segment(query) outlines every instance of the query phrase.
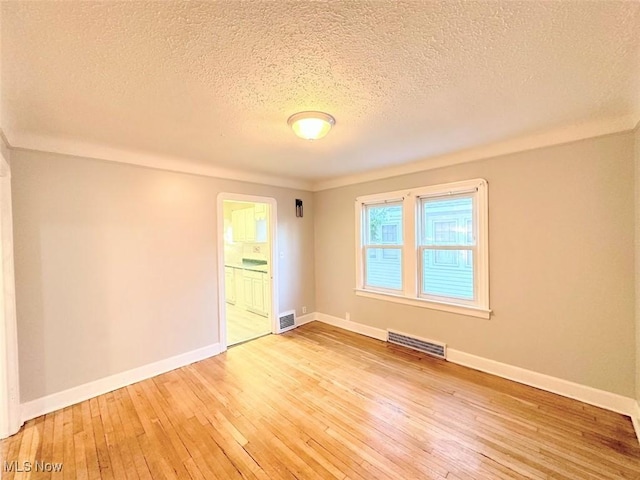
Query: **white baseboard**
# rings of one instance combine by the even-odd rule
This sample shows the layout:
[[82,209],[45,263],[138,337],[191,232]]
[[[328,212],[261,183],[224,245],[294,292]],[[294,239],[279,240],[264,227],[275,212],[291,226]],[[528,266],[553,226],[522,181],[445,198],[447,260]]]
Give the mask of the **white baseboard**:
[[315,311],[315,319],[320,322],[335,326],[346,330],[383,341],[387,341],[387,331],[349,320],[344,319]]
[[635,431],[637,437],[640,443],[640,402],[636,401],[634,401],[633,411],[631,415],[630,415]]
[[311,322],[316,320],[316,316],[315,312],[311,313],[296,317],[296,326],[300,326]]
[[[521,368],[449,348],[447,348],[447,360],[451,362],[554,393],[629,416],[640,442],[640,404],[634,399]],[[220,353],[220,345],[216,343],[199,349],[123,372],[25,403],[21,405],[21,416],[23,422],[97,396],[216,355]],[[317,312],[297,317],[295,325],[299,326],[316,320],[343,329],[383,341],[387,341],[387,331],[352,321]]]
[[[631,417],[640,442],[640,405],[634,399],[544,374],[470,354],[455,349],[447,348],[447,361],[495,375],[510,380],[554,393]],[[381,340],[387,341],[387,331],[318,312],[314,312],[315,319],[322,322],[353,332]]]
[[220,353],[220,345],[216,343],[205,347],[116,374],[75,387],[21,404],[21,419],[26,421],[106,393],[190,364],[216,355]]
[[447,360],[451,362],[488,373],[573,399],[632,417],[633,408],[636,403],[634,399],[544,374],[492,360],[449,348],[447,352]]

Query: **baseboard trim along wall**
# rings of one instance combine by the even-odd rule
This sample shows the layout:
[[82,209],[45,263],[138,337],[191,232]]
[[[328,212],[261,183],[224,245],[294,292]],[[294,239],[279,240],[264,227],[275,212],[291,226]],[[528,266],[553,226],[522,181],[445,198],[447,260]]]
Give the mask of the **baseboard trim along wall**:
[[22,421],[26,421],[40,416],[135,383],[216,355],[220,353],[220,345],[217,343],[142,366],[97,380],[21,404],[21,413]]
[[[447,347],[447,361],[491,374],[520,383],[554,393],[631,417],[640,442],[640,406],[634,399],[529,370],[474,355]],[[315,311],[315,320],[383,341],[387,341],[387,331],[348,320]]]
[[448,348],[447,353],[447,361],[488,373],[573,399],[632,417],[634,399],[544,374],[507,364]]
[[387,334],[386,330],[381,329],[369,326],[356,322],[325,314],[317,312],[315,314],[315,319],[323,323],[329,324],[349,331],[363,335],[380,340],[385,341],[387,340]]
[[316,320],[316,314],[313,312],[311,313],[299,316],[296,317],[296,326],[300,326],[311,322]]
[[[507,364],[448,348],[447,353],[447,361],[577,400],[589,404],[629,416],[633,424],[637,436],[640,442],[640,404],[634,399]],[[220,353],[220,345],[216,343],[205,347],[139,367],[21,404],[21,421],[26,421],[132,384],[216,355]],[[300,326],[315,321],[319,321],[349,331],[383,341],[387,341],[387,331],[382,329],[318,312],[314,312],[296,318],[296,325]]]

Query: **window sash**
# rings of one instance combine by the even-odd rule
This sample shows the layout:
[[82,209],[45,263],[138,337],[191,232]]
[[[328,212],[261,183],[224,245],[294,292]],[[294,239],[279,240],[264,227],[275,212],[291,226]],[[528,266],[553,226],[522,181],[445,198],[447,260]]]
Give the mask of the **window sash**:
[[[478,212],[477,189],[451,193],[446,192],[420,196],[416,200],[416,225],[418,229],[416,259],[417,289],[416,293],[418,298],[442,302],[447,302],[464,305],[475,306],[479,304],[478,281],[479,283],[477,247],[478,243]],[[466,251],[472,252],[472,283],[473,299],[463,298],[452,295],[438,295],[430,293],[424,293],[425,288],[424,281],[426,267],[424,263],[425,251]],[[426,208],[428,204],[446,200],[454,200],[458,199],[471,199],[471,243],[467,243],[467,232],[454,241],[436,243],[436,231],[433,232],[433,242],[427,242]],[[461,220],[466,228],[469,220]],[[446,219],[447,215],[443,213],[444,221],[451,221]],[[454,213],[450,213],[449,217],[454,217]]]
[[[477,245],[478,235],[478,217],[477,210],[478,206],[477,191],[473,190],[455,194],[434,194],[426,196],[419,196],[417,199],[417,217],[416,226],[418,230],[417,240],[419,245],[459,245],[464,246],[473,245]],[[443,243],[433,243],[427,242],[427,229],[425,224],[426,210],[426,205],[441,200],[449,200],[464,199],[467,198],[471,199],[471,227],[472,225],[471,243],[467,242],[466,235],[462,242],[454,241]],[[465,228],[468,221],[464,221]],[[434,241],[435,239],[435,231],[434,233]]]
[[[417,250],[417,261],[418,289],[417,293],[418,298],[428,299],[443,302],[450,302],[473,306],[478,305],[478,280],[477,276],[478,270],[478,258],[476,245],[448,245],[444,246],[438,245],[420,245]],[[453,296],[439,295],[427,293],[423,293],[425,289],[424,280],[424,251],[468,251],[472,253],[473,291],[473,298],[469,299]]]
[[395,199],[391,201],[370,203],[363,204],[363,221],[364,227],[363,232],[363,244],[371,246],[373,245],[384,244],[382,232],[382,226],[381,224],[380,242],[373,242],[371,239],[371,216],[370,211],[373,209],[383,207],[400,207],[401,213],[401,220],[398,226],[398,230],[400,241],[392,245],[402,246],[404,243],[404,239],[402,233],[402,227],[405,221],[405,214],[403,202],[402,200]]
[[[404,259],[404,245],[363,245],[362,250],[363,282],[362,282],[364,289],[375,291],[386,292],[396,294],[404,292],[404,288],[405,284],[404,279],[405,264]],[[367,283],[368,273],[367,268],[369,260],[369,250],[395,250],[399,252],[400,256],[400,288],[398,289],[383,287],[375,285],[368,285]]]

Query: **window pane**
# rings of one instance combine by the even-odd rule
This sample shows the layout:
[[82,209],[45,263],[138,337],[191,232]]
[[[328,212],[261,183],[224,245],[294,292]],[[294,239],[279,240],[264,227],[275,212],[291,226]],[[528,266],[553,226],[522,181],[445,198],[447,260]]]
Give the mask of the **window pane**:
[[452,250],[424,249],[422,261],[422,294],[470,300],[474,300],[473,250]]
[[457,221],[453,220],[454,221],[434,221],[433,223],[435,243],[455,243],[457,240],[456,232],[457,228]]
[[422,225],[422,245],[475,245],[473,230],[473,197],[458,197],[450,199],[422,199],[423,220]]
[[385,204],[383,205],[370,205],[366,206],[365,227],[365,231],[367,235],[366,244],[371,245],[378,245],[382,244],[395,245],[402,245],[402,204]]
[[398,260],[399,254],[399,250],[397,249],[383,249],[382,251],[383,259],[394,260]]
[[382,224],[382,242],[385,244],[396,244],[398,241],[398,224]]
[[366,257],[366,266],[365,270],[366,274],[365,283],[366,286],[395,290],[402,290],[402,252],[401,248],[382,249],[378,248],[369,248]]

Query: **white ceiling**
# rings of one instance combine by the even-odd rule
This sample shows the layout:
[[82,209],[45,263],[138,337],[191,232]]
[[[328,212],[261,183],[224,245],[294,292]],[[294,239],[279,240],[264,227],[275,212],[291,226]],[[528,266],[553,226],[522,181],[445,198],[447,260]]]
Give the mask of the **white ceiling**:
[[[239,170],[316,181],[414,162],[492,144],[563,129],[597,125],[632,126],[640,117],[640,2],[524,1],[464,2],[460,1],[398,2],[382,1],[261,2],[2,2],[2,128],[12,146],[42,149],[136,163],[136,158],[165,158],[188,169],[215,167],[220,173]],[[296,138],[285,122],[290,114],[308,109],[330,112],[338,123],[325,139],[313,143]]]

